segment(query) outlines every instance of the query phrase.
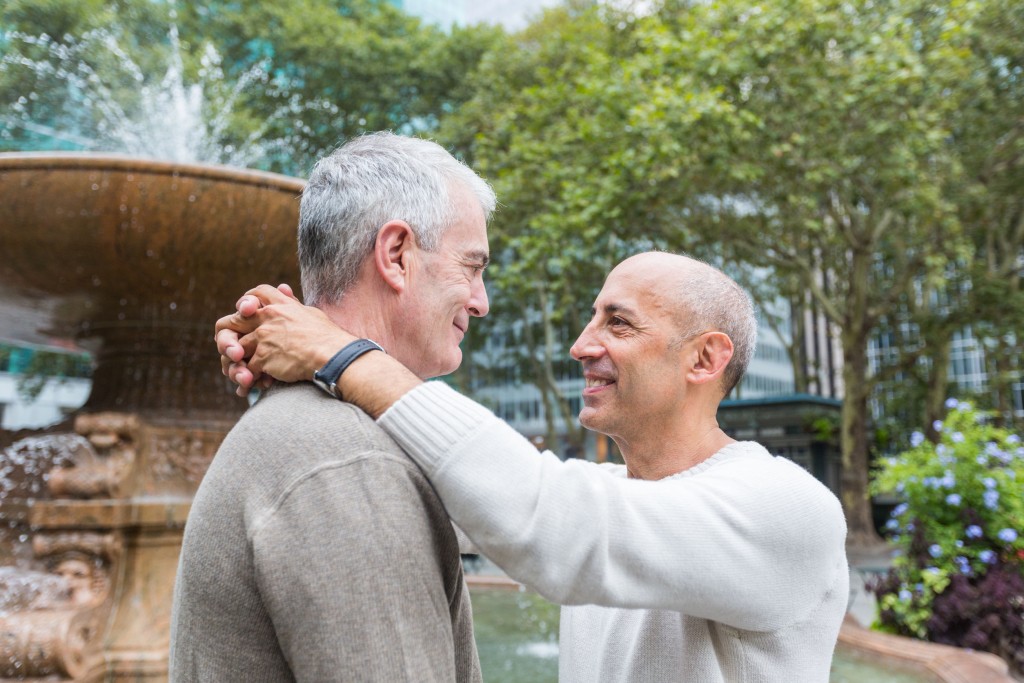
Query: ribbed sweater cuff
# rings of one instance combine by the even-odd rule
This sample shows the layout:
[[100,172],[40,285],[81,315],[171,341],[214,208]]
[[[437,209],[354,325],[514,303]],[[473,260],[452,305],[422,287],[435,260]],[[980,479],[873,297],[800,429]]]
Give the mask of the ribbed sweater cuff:
[[457,442],[473,431],[483,422],[496,419],[489,410],[460,394],[442,382],[435,381],[424,383],[406,394],[379,417],[377,422],[427,473],[435,471]]

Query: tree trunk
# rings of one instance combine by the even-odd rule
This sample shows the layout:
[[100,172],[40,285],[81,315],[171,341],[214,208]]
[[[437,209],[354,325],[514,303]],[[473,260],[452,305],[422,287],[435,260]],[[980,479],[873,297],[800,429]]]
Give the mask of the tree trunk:
[[849,292],[842,335],[844,392],[841,441],[842,457],[841,500],[847,518],[848,532],[847,543],[853,545],[865,545],[878,543],[880,539],[874,528],[868,488],[869,453],[868,442],[868,400],[871,390],[868,374],[867,346],[872,325],[868,315],[867,304],[870,282],[871,255],[865,250],[853,249],[851,253]]
[[929,354],[931,363],[926,392],[924,411],[925,431],[927,438],[933,442],[937,443],[940,435],[933,427],[934,422],[941,419],[945,413],[945,401],[948,397],[949,367],[952,341],[945,329],[942,337],[929,339],[928,344],[930,350]]

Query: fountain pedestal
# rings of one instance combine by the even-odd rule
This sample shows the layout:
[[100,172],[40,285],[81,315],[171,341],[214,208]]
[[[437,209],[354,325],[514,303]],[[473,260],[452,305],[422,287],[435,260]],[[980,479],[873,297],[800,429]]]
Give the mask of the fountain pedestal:
[[221,376],[212,341],[213,322],[232,308],[239,294],[256,282],[298,282],[295,241],[301,181],[283,176],[209,166],[182,165],[118,157],[0,154],[0,196],[15,198],[0,205],[0,293],[10,309],[35,322],[35,333],[77,339],[96,359],[91,397],[74,419],[74,434],[53,434],[19,441],[3,453],[17,467],[0,491],[0,506],[23,546],[0,553],[20,564],[24,576],[48,576],[54,580],[26,582],[7,572],[5,580],[23,594],[21,601],[3,598],[4,582],[0,579],[0,678],[91,681],[110,680],[166,681],[171,598],[183,530],[194,493],[222,439],[246,407]]

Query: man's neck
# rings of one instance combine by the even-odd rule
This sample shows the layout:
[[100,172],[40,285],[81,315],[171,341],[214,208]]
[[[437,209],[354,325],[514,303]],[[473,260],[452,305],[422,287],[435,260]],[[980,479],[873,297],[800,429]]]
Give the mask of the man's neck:
[[[389,323],[392,317],[382,306],[379,297],[372,297],[362,288],[354,287],[345,293],[344,297],[337,303],[318,306],[331,321],[348,332],[358,337],[370,339],[382,346],[390,354],[394,354],[398,346],[395,342],[394,327]],[[396,358],[401,362],[405,363],[404,359]]]
[[689,469],[705,461],[726,446],[736,442],[719,427],[716,416],[712,413],[701,419],[678,420],[661,430],[644,430],[628,438],[621,436],[612,436],[622,454],[630,477],[647,480],[658,480]]

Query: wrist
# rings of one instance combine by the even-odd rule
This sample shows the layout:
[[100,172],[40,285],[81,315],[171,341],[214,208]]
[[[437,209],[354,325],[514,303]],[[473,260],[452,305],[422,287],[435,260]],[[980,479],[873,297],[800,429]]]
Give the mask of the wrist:
[[345,345],[335,353],[314,372],[312,378],[314,383],[324,391],[335,398],[342,399],[343,395],[339,387],[339,381],[342,375],[352,363],[365,354],[374,351],[384,352],[383,348],[374,341],[367,339],[356,339]]

